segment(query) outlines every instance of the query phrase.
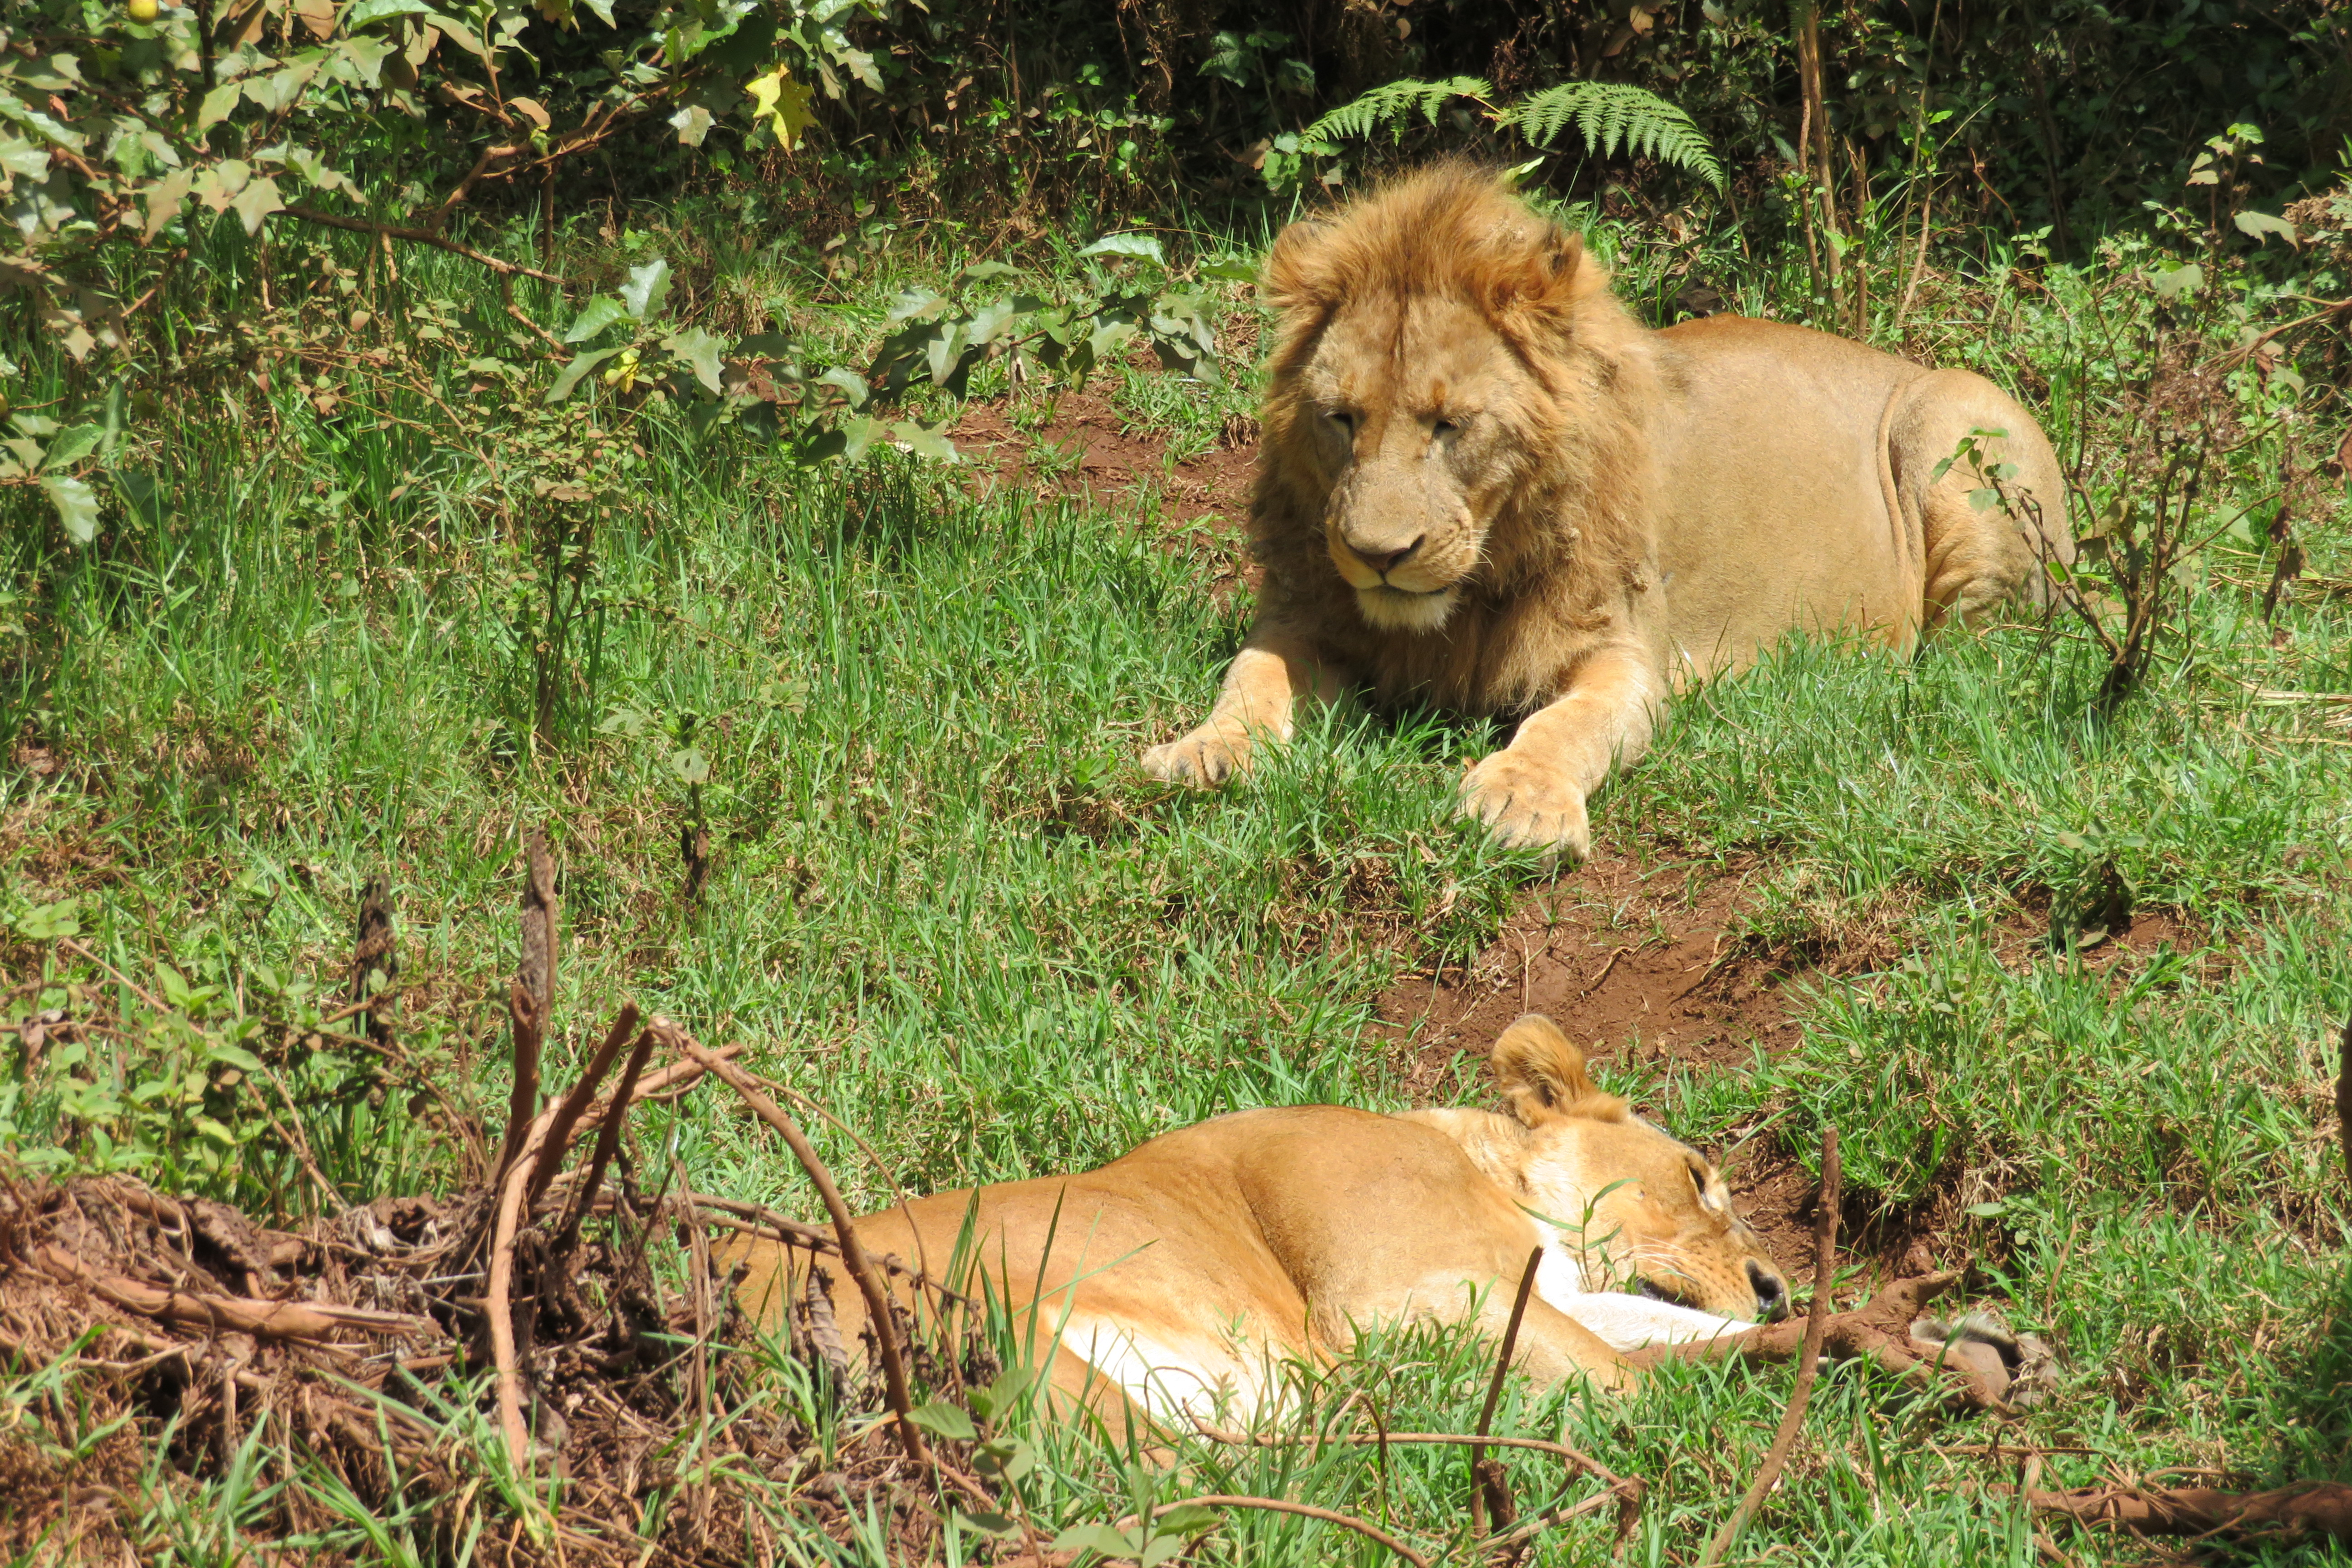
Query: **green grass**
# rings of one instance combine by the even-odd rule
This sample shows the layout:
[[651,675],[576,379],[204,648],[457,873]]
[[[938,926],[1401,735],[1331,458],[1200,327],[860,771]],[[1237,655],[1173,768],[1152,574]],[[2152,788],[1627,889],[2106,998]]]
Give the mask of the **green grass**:
[[[87,553],[38,547],[27,492],[0,492],[26,635],[0,651],[0,971],[11,1018],[56,1005],[111,1027],[0,1079],[7,1151],[52,1173],[107,1166],[279,1213],[317,1202],[220,1046],[268,1053],[329,1178],[347,1198],[447,1182],[457,1158],[425,1103],[298,1040],[341,975],[361,883],[387,873],[399,898],[408,1048],[497,1126],[520,834],[544,827],[564,868],[557,1078],[627,995],[826,1104],[915,1191],[1088,1165],[1164,1130],[1244,1105],[1402,1102],[1369,1026],[1374,997],[1403,969],[1475,954],[1535,871],[1448,823],[1452,781],[1495,737],[1425,717],[1328,716],[1249,787],[1200,797],[1148,784],[1132,759],[1200,714],[1247,617],[1202,586],[1223,542],[1162,529],[1145,503],[1107,511],[1009,492],[976,501],[961,476],[889,455],[818,473],[653,428],[640,506],[599,531],[592,649],[566,689],[570,744],[540,757],[530,741],[531,556],[462,460],[414,429],[329,422],[281,395],[271,425],[183,407],[145,432],[165,494]],[[1604,843],[1756,867],[1751,939],[1777,952],[1899,955],[1797,988],[1798,1045],[1749,1068],[1631,1080],[1702,1143],[1772,1119],[1759,1152],[1809,1161],[1823,1124],[1843,1132],[1853,1215],[1934,1224],[2012,1320],[2061,1346],[2060,1394],[2000,1440],[2048,1448],[2045,1486],[2189,1465],[2253,1484],[2352,1475],[2352,1210],[2325,1100],[2330,1033],[2352,1005],[2351,771],[2326,704],[2256,703],[2252,691],[2352,691],[2352,627],[2343,598],[2291,604],[2277,646],[2242,589],[2214,577],[2151,687],[2106,726],[2084,711],[2097,676],[2080,643],[2024,627],[1940,642],[1912,664],[1805,645],[1684,701],[1650,757],[1596,803]],[[1821,1563],[2032,1563],[2040,1549],[1981,1450],[1994,1424],[1948,1422],[1874,1375],[1845,1368],[1825,1381],[1794,1468],[1740,1552]],[[1653,1489],[1631,1561],[1688,1563],[1756,1468],[1786,1394],[1786,1373],[1679,1370],[1622,1405],[1512,1389],[1496,1429],[1559,1435]],[[1251,1491],[1347,1508],[1429,1542],[1459,1536],[1465,1493],[1458,1451],[1183,1447],[1175,1469],[1044,1433],[1029,1504],[1049,1531],[1192,1491]],[[1461,1429],[1475,1419],[1489,1351],[1423,1331],[1391,1331],[1309,1392],[1309,1416],[1360,1391],[1390,1428]],[[637,1131],[676,1147],[697,1187],[814,1212],[773,1142],[716,1096],[688,1096]],[[2111,970],[2032,940],[2108,847],[2139,896],[2189,933],[2176,955]],[[248,1465],[154,1501],[158,1561],[224,1561],[270,1509]],[[1207,444],[1250,395],[1119,372],[1113,405],[1183,452]],[[1211,1561],[1372,1562],[1370,1546],[1299,1521],[1235,1514]],[[448,1546],[398,1509],[380,1517],[312,1477],[333,1524],[319,1550],[435,1561]],[[2063,323],[1999,285],[1932,290],[1917,315],[2023,319],[2018,342],[2062,371]],[[698,908],[680,894],[691,747],[718,859]],[[858,1204],[887,1202],[889,1184],[845,1137],[812,1130]],[[1660,298],[1672,250],[1610,233],[1629,290]],[[1541,1562],[1595,1561],[1610,1530],[1591,1518],[1545,1537]],[[1769,257],[1740,275],[1751,307],[1788,297],[1801,268]],[[747,275],[734,286],[817,319],[806,279]],[[2144,1549],[2048,1529],[2076,1563],[2141,1561]],[[2315,569],[2346,574],[2341,519],[2310,531]],[[2319,1547],[2212,1548],[2240,1561],[2344,1561]],[[54,941],[58,919],[162,1008]],[[423,263],[411,287],[461,294],[476,283]],[[492,1453],[479,1410],[452,1408],[452,1432]],[[802,1532],[809,1561],[876,1558]],[[1545,1462],[1519,1459],[1521,1500],[1542,1495]],[[879,316],[832,311],[845,342]]]

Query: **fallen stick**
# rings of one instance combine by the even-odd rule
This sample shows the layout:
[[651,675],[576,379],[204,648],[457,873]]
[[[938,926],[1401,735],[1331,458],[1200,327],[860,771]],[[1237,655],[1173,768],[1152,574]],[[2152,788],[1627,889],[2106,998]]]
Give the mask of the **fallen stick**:
[[1468,1448],[1468,1466],[1471,1482],[1470,1509],[1474,1537],[1483,1538],[1489,1534],[1488,1517],[1491,1507],[1497,1528],[1507,1529],[1512,1523],[1507,1486],[1498,1460],[1492,1473],[1484,1468],[1484,1446],[1511,1361],[1543,1250],[1540,1245],[1532,1250],[1523,1271],[1476,1426],[1476,1438]]
[[418,1333],[436,1330],[429,1319],[365,1309],[310,1302],[289,1302],[184,1292],[119,1276],[101,1275],[63,1247],[46,1243],[33,1252],[33,1262],[54,1279],[81,1286],[106,1301],[159,1321],[290,1341],[332,1342],[345,1330],[381,1334]]
[[[789,1244],[805,1246],[818,1252],[839,1256],[839,1245],[829,1231],[793,1219],[759,1205],[688,1191],[681,1194],[683,1200],[703,1210],[711,1211],[706,1217],[743,1233]],[[937,1293],[942,1300],[966,1308],[975,1304],[972,1300],[941,1284],[889,1253],[874,1259],[886,1272]]]
[[[1367,1537],[1418,1568],[1432,1568],[1430,1560],[1381,1529],[1362,1520],[1338,1511],[1288,1500],[1242,1495],[1207,1494],[1154,1506],[1150,1516],[1155,1519],[1186,1507],[1237,1508],[1286,1513],[1336,1524]],[[1113,1528],[1123,1531],[1139,1522],[1139,1516],[1129,1515]]]
[[1790,1400],[1772,1443],[1751,1485],[1699,1558],[1699,1568],[1710,1568],[1722,1561],[1779,1479],[1794,1447],[1817,1375],[1834,1280],[1841,1182],[1841,1167],[1836,1128],[1828,1126],[1822,1133],[1822,1180],[1815,1231],[1814,1291]]
[[[1929,1303],[1960,1281],[1960,1273],[1946,1271],[1894,1281],[1854,1310],[1833,1314],[1823,1326],[1820,1348],[1833,1357],[1869,1361],[1916,1382],[1937,1385],[1955,1411],[2001,1411],[2008,1409],[2001,1389],[1973,1369],[1945,1360],[1942,1346],[1925,1347],[1910,1337],[1910,1326],[1925,1313]],[[1798,1358],[1811,1327],[1806,1322],[1785,1321],[1708,1340],[1651,1346],[1627,1353],[1627,1362],[1644,1370],[1673,1362],[1710,1362],[1735,1359],[1752,1364],[1771,1364]]]
[[2085,1526],[2105,1526],[2139,1535],[2202,1536],[2225,1531],[2315,1532],[2352,1545],[2352,1486],[2332,1482],[2305,1482],[2259,1493],[2232,1493],[2200,1488],[2109,1487],[2055,1492],[2025,1489],[2025,1503],[2038,1511],[2067,1517]]
[[[706,1069],[697,1061],[677,1062],[646,1075],[630,1091],[628,1104],[632,1109],[635,1104],[674,1100],[692,1089],[706,1075]],[[739,1041],[719,1047],[703,1047],[709,1055],[730,1061],[742,1051],[745,1043]],[[610,1100],[599,1100],[587,1113],[590,1119],[602,1120],[608,1116],[613,1106]]]
[[929,1463],[928,1448],[912,1419],[912,1399],[889,1304],[878,1270],[858,1240],[848,1209],[830,1173],[795,1121],[761,1091],[742,1069],[709,1052],[667,1020],[656,1019],[653,1028],[669,1037],[675,1049],[698,1062],[733,1087],[755,1113],[782,1137],[816,1187],[832,1220],[844,1263],[865,1300],[884,1366],[886,1385],[900,1444],[909,1460],[920,1466]]
[[1205,1438],[1228,1445],[1272,1447],[1336,1445],[1475,1445],[1537,1451],[1559,1457],[1573,1477],[1580,1472],[1602,1483],[1604,1489],[1569,1509],[1559,1509],[1560,1498],[1507,1534],[1486,1542],[1487,1546],[1508,1551],[1552,1526],[1593,1510],[1611,1498],[1618,1500],[1617,1538],[1627,1539],[1640,1517],[1645,1499],[1644,1484],[1636,1478],[1621,1478],[1590,1457],[1566,1445],[1539,1439],[1490,1435],[1415,1432],[1359,1432],[1276,1436],[1230,1432],[1210,1426],[1195,1418],[1195,1430]]

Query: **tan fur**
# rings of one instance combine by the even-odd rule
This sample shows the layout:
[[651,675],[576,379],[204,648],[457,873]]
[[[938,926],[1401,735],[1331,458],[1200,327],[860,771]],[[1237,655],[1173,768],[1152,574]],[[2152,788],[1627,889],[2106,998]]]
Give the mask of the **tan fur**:
[[[1492,1063],[1513,1116],[1458,1109],[1388,1116],[1331,1106],[1244,1111],[1163,1135],[1097,1171],[941,1194],[856,1221],[868,1249],[929,1262],[960,1291],[993,1298],[1029,1327],[1034,1359],[1048,1364],[1062,1409],[1086,1408],[1127,1423],[1139,1405],[1206,1408],[1219,1389],[1248,1400],[1266,1394],[1275,1359],[1325,1360],[1349,1348],[1360,1325],[1423,1317],[1497,1331],[1534,1247],[1547,1253],[1519,1342],[1525,1370],[1549,1383],[1581,1375],[1614,1389],[1632,1381],[1632,1363],[1574,1314],[1601,1309],[1675,1312],[1624,1295],[1586,1295],[1622,1283],[1725,1319],[1769,1316],[1785,1299],[1785,1285],[1707,1162],[1592,1086],[1580,1054],[1548,1019],[1527,1017],[1498,1041]],[[805,1256],[740,1239],[722,1251],[722,1265],[744,1267],[738,1300],[772,1332],[805,1288]],[[866,1315],[837,1269],[829,1299],[853,1347]],[[1660,1334],[1687,1338],[1723,1331],[1716,1324]]]
[[[1522,721],[1512,742],[1466,776],[1461,805],[1508,842],[1586,854],[1586,798],[1614,767],[1639,756],[1670,692],[1747,664],[1785,632],[1861,633],[1900,650],[1947,620],[1973,617],[2042,579],[2037,557],[2071,562],[2057,462],[2031,415],[1980,376],[1922,367],[1829,335],[1769,322],[1719,317],[1653,332],[1631,319],[1583,246],[1469,166],[1448,163],[1403,179],[1327,221],[1296,224],[1276,242],[1264,289],[1284,313],[1271,363],[1251,528],[1265,571],[1256,622],[1207,721],[1143,759],[1155,775],[1205,785],[1245,771],[1261,738],[1288,739],[1296,701],[1361,687],[1384,704],[1413,700]],[[1965,461],[1935,472],[1979,428],[2006,433],[1984,442],[1987,462],[2015,464],[2009,488],[2039,502],[2040,519],[1970,504],[1983,482]]]

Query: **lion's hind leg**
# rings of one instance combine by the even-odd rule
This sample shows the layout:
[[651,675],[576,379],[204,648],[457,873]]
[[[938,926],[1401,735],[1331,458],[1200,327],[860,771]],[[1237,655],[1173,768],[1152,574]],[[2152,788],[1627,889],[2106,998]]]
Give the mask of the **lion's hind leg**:
[[1948,621],[1979,621],[2014,595],[2047,603],[2049,562],[2071,565],[2074,551],[2065,522],[2063,481],[2054,452],[2032,416],[1990,381],[1967,371],[1943,370],[1925,374],[1899,388],[1887,413],[1885,455],[1895,501],[1922,569],[1921,630],[1929,633]]

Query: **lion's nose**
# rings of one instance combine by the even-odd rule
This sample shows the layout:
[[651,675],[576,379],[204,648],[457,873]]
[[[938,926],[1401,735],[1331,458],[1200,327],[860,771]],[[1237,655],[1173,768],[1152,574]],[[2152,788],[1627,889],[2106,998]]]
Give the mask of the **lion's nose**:
[[1773,1270],[1756,1260],[1748,1261],[1747,1270],[1761,1317],[1767,1321],[1775,1321],[1784,1314],[1787,1302],[1787,1288],[1782,1279]]
[[1369,565],[1384,575],[1413,556],[1421,549],[1424,536],[1416,538],[1401,548],[1386,551],[1356,548],[1356,553]]

